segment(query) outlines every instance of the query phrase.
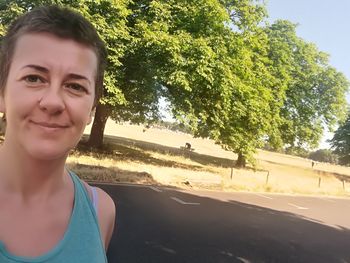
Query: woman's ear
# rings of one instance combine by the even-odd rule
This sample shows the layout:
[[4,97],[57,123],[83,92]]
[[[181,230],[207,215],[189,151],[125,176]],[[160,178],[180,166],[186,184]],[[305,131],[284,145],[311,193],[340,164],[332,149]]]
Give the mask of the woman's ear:
[[[87,125],[91,124],[92,121],[94,116],[95,116],[96,107],[95,107],[90,111],[89,118],[87,124]],[[1,111],[1,107],[0,109]]]
[[0,113],[1,113],[5,114],[5,110],[6,106],[5,108],[5,103],[3,94],[0,94]]

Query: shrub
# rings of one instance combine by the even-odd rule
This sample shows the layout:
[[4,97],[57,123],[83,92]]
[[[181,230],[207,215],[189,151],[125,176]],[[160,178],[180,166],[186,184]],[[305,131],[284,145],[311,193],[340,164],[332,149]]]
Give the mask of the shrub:
[[309,155],[309,159],[311,159],[315,161],[331,163],[335,164],[338,163],[338,156],[331,151],[332,150],[324,149],[319,149],[319,150],[312,152]]

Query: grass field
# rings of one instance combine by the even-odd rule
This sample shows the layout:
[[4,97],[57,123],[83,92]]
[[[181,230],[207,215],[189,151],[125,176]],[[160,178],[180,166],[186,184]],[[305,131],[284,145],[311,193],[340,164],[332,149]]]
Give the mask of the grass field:
[[[81,145],[71,156],[68,161],[69,166],[85,179],[109,182],[129,182],[147,184],[164,185],[174,187],[202,189],[211,189],[227,191],[240,191],[269,192],[299,194],[328,195],[342,196],[350,194],[350,168],[318,162],[313,168],[310,160],[266,151],[258,151],[256,157],[258,161],[257,171],[250,169],[239,169],[231,168],[237,155],[222,149],[211,140],[194,138],[187,134],[172,132],[172,131],[153,128],[145,130],[143,126],[125,124],[121,126],[108,120],[105,132],[106,149],[99,152],[90,152]],[[194,152],[182,149],[187,141],[194,147]],[[85,133],[88,134],[91,127],[87,127]]]

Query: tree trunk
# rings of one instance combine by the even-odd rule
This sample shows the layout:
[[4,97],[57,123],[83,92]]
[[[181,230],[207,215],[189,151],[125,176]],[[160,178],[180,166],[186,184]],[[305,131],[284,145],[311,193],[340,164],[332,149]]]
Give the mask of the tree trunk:
[[239,152],[238,154],[238,158],[236,163],[236,167],[243,168],[247,167],[246,166],[246,159],[242,152]]
[[95,115],[89,139],[87,143],[88,146],[94,148],[102,148],[103,144],[103,139],[105,126],[108,118],[110,115],[110,110],[108,106],[101,104],[97,104]]

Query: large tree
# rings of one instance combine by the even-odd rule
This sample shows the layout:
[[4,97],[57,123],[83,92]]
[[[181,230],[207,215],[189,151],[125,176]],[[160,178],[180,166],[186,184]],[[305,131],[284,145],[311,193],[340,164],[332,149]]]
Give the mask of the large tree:
[[192,128],[195,136],[210,137],[225,148],[237,153],[239,156],[238,165],[245,166],[245,157],[250,157],[269,129],[272,118],[271,109],[275,103],[274,96],[271,92],[269,82],[272,77],[269,73],[265,64],[267,59],[266,48],[267,40],[266,35],[258,26],[265,13],[261,5],[254,4],[250,1],[226,1],[224,5],[216,1],[203,0],[199,1],[158,1],[157,5],[151,5],[140,12],[136,12],[139,20],[135,20],[135,28],[143,28],[141,40],[142,47],[147,47],[144,56],[152,62],[160,92],[171,104],[171,108],[175,117]]
[[[267,43],[267,36],[260,30],[253,30],[251,32],[235,33],[231,33],[229,44],[220,50],[220,55],[215,59],[223,64],[215,73],[216,79],[216,83],[223,88],[219,90],[214,88],[210,89],[215,94],[210,94],[206,96],[195,96],[198,100],[203,101],[203,97],[210,98],[204,102],[201,107],[195,107],[203,110],[195,116],[199,116],[196,133],[202,137],[208,135],[226,149],[230,150],[238,154],[237,166],[244,167],[247,159],[253,163],[252,155],[258,147],[262,145],[265,136],[272,128],[274,124],[274,119],[277,112],[280,93],[275,91],[270,84],[274,82],[274,78],[268,70]],[[219,100],[213,102],[212,97],[219,97]]]
[[308,43],[296,35],[296,26],[288,21],[280,20],[265,29],[269,36],[270,46],[269,56],[272,63],[271,72],[275,76],[277,81],[274,85],[279,85],[285,94],[282,97],[280,114],[277,120],[279,128],[274,130],[269,134],[270,142],[275,148],[284,147],[288,148],[292,150],[296,148],[313,148],[317,146],[322,136],[325,129],[333,129],[336,123],[344,120],[346,113],[346,102],[345,95],[349,85],[348,81],[343,74],[337,71],[329,65],[327,54],[320,52],[314,44]]
[[[128,18],[128,26],[131,38],[130,46],[122,59],[123,77],[121,87],[126,100],[125,104],[114,106],[110,113],[113,119],[140,122],[155,119],[159,116],[158,101],[160,97],[165,97],[170,103],[174,117],[192,128],[194,135],[204,137],[210,137],[225,148],[240,154],[238,164],[244,166],[246,156],[250,157],[253,152],[260,144],[271,125],[272,115],[270,109],[275,105],[273,96],[269,90],[268,82],[271,77],[265,65],[267,39],[265,33],[258,29],[258,24],[265,15],[265,9],[251,1],[228,1],[223,4],[215,0],[201,0],[197,1],[183,0],[172,1],[136,1],[129,5],[131,12]],[[104,119],[99,116],[98,120],[105,120],[110,112],[105,112]]]

